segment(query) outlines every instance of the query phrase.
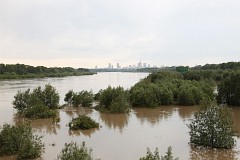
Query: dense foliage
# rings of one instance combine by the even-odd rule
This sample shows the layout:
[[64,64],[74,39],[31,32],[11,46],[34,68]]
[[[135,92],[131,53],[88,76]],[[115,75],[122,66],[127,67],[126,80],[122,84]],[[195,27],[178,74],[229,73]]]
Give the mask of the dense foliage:
[[155,73],[150,75],[146,78],[135,85],[131,88],[129,93],[130,97],[130,101],[133,107],[156,107],[162,105],[169,105],[173,104],[186,105],[192,105],[199,104],[201,100],[206,99],[214,99],[213,88],[210,84],[203,81],[197,81],[183,80],[183,76],[179,73],[175,72],[166,72],[160,71],[162,72]]
[[191,70],[183,74],[184,78],[184,79],[189,80],[197,80],[195,81],[205,80],[214,82],[215,81],[220,81],[222,80],[224,75],[228,73],[230,71],[220,70],[216,70],[210,69],[212,70]]
[[64,101],[68,103],[68,105],[73,105],[75,107],[81,106],[84,107],[91,107],[93,102],[94,98],[92,91],[84,91],[84,90],[80,92],[78,92],[76,93],[71,90],[69,90],[68,93],[66,93],[64,100]]
[[217,97],[218,103],[221,103],[236,106],[240,106],[240,71],[236,71],[238,72],[232,72],[230,75],[226,76],[225,77],[222,81],[218,86],[218,95]]
[[119,87],[113,88],[109,86],[108,88],[104,90],[100,90],[99,95],[99,106],[96,108],[99,109],[101,111],[105,111],[113,113],[125,113],[129,111],[129,106],[130,108],[128,97],[128,92],[123,89],[123,87]]
[[80,115],[77,117],[72,119],[71,123],[70,121],[68,125],[70,130],[75,130],[82,129],[84,130],[93,128],[97,128],[99,127],[99,123],[96,122],[91,118],[85,115]]
[[93,74],[87,69],[82,68],[76,69],[69,67],[62,67],[64,68],[56,67],[49,68],[42,66],[38,66],[36,67],[28,65],[20,64],[0,64],[0,79],[15,79],[30,78],[34,78],[53,77],[57,77],[72,76],[76,76],[88,74]]
[[92,151],[93,150],[89,149],[86,147],[84,141],[81,146],[79,146],[75,143],[71,142],[72,143],[66,143],[64,148],[62,150],[60,154],[59,156],[58,154],[58,159],[61,160],[93,160]]
[[161,156],[160,158],[159,152],[157,148],[156,149],[154,153],[151,152],[149,148],[147,148],[147,155],[139,159],[140,160],[178,160],[178,158],[173,158],[172,149],[171,147],[168,147],[168,151],[167,151],[165,156]]
[[7,124],[5,124],[2,129],[0,133],[0,156],[9,155],[17,155],[17,159],[33,159],[41,156],[44,150],[44,146],[41,140],[42,137],[36,136],[38,135],[33,135],[32,130],[29,124],[24,124],[17,126],[11,126]]
[[206,64],[203,66],[199,66],[193,67],[193,69],[197,69],[200,70],[198,69],[205,70],[219,70],[217,69],[226,70],[239,70],[240,68],[240,62],[226,62],[228,63],[213,64]]
[[232,115],[230,109],[224,106],[218,106],[215,104],[210,104],[212,105],[202,107],[200,111],[196,113],[195,112],[194,118],[190,124],[189,126],[190,130],[190,142],[193,144],[201,146],[206,146],[214,148],[226,148],[228,149],[233,147],[235,143],[234,136],[233,126]]
[[57,116],[57,109],[59,105],[59,94],[54,87],[49,84],[46,84],[44,89],[43,90],[39,87],[35,88],[31,93],[29,89],[23,92],[19,91],[18,92],[14,97],[13,106],[18,112],[28,118],[46,118],[53,117]]

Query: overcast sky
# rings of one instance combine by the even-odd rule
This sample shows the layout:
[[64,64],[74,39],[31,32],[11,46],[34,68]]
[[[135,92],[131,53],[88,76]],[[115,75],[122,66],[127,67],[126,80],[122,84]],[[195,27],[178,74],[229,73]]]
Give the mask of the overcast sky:
[[159,66],[189,65],[194,66],[199,64],[214,63],[219,63],[231,61],[240,61],[240,0],[0,0],[0,63],[21,63],[33,65],[85,67],[92,68],[96,66],[101,67],[105,67],[110,63],[114,64],[119,63],[122,67],[131,64],[135,64],[140,61]]

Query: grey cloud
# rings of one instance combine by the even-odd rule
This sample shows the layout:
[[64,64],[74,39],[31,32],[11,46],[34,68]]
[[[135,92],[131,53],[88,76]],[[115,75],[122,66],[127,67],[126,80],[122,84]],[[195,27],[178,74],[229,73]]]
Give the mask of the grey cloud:
[[91,0],[38,0],[34,1],[30,0],[21,1],[15,0],[1,0],[0,5],[0,41],[2,45],[0,48],[0,56],[4,58],[35,59],[78,58],[89,59],[89,66],[94,66],[97,58],[103,60],[105,56],[108,61],[122,61],[123,63],[130,59],[133,61],[144,60],[149,61],[149,63],[160,65],[172,65],[176,64],[191,65],[207,62],[207,58],[212,63],[226,60],[239,61],[240,23],[239,19],[240,15],[240,3],[236,0],[227,1],[223,0],[165,0],[161,1],[157,0],[133,0],[129,1],[125,0],[103,0],[99,1]]

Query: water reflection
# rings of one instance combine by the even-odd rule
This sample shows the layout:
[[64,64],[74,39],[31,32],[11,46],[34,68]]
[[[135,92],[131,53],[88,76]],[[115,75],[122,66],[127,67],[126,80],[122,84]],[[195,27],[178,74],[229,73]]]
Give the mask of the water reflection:
[[72,136],[79,136],[83,135],[89,137],[90,138],[92,134],[99,130],[99,128],[92,128],[94,129],[82,130],[69,130],[69,135]]
[[92,113],[93,111],[94,110],[89,108],[79,107],[68,106],[64,108],[63,111],[71,118],[75,117],[79,115],[88,115]]
[[240,113],[240,107],[232,107],[233,119],[233,123],[234,121],[233,125],[235,130],[240,137],[240,121],[239,117]]
[[51,135],[52,134],[58,135],[57,134],[57,130],[61,129],[61,128],[60,124],[54,124],[52,118],[42,119],[33,120],[26,118],[23,117],[17,114],[16,113],[13,117],[13,120],[16,125],[22,124],[22,123],[26,122],[30,122],[31,126],[34,129],[32,130],[36,130],[39,133],[46,133]]
[[177,108],[179,116],[185,121],[190,119],[192,118],[194,113],[199,110],[200,106],[178,106]]
[[238,152],[233,149],[215,149],[199,147],[191,146],[190,149],[190,159],[197,160],[234,160],[238,159],[236,157],[238,153]]
[[107,127],[111,129],[113,128],[114,130],[118,128],[120,130],[121,134],[124,128],[128,123],[129,118],[129,114],[116,114],[104,113],[100,113],[100,117],[103,122],[104,122]]
[[142,125],[145,121],[153,125],[158,124],[161,120],[165,120],[172,116],[173,113],[176,109],[173,107],[169,106],[165,107],[163,106],[159,108],[148,109],[150,108],[134,108],[133,110],[133,114],[134,112],[136,116],[140,121]]

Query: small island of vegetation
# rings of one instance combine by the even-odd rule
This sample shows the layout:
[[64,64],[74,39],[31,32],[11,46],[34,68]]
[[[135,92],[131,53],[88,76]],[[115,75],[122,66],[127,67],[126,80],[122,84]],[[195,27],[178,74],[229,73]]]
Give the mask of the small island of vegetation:
[[86,147],[85,142],[84,143],[83,141],[81,146],[78,146],[76,143],[72,142],[70,143],[66,143],[60,154],[58,155],[57,159],[60,160],[94,160],[93,156],[92,155],[92,150],[91,148],[89,149]]
[[97,128],[99,127],[99,123],[95,122],[93,119],[85,115],[80,115],[77,117],[72,119],[71,123],[70,121],[68,125],[70,130],[76,130],[80,129],[85,130],[93,128]]
[[44,89],[43,90],[40,86],[36,88],[31,92],[31,90],[29,89],[25,91],[18,91],[18,92],[14,97],[13,106],[17,111],[20,115],[22,115],[27,118],[35,119],[44,118],[52,118],[57,121],[58,112],[57,110],[59,106],[59,98],[60,100],[59,94],[53,86],[49,84],[46,84]]

